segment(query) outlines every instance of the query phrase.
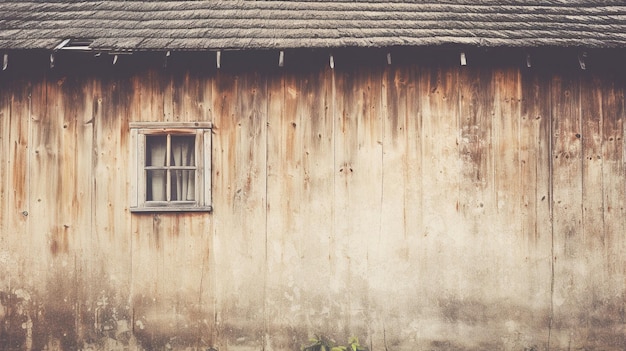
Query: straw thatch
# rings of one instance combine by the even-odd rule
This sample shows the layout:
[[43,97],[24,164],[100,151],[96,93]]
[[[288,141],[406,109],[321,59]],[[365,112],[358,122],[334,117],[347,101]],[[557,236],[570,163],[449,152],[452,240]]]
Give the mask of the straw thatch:
[[530,47],[557,46],[600,48],[626,47],[626,0],[489,0],[339,1],[223,1],[88,1],[62,0],[46,1],[0,1],[0,49],[52,49],[65,39],[91,39],[91,48],[99,50],[182,50],[257,49],[412,46],[456,44],[478,46]]

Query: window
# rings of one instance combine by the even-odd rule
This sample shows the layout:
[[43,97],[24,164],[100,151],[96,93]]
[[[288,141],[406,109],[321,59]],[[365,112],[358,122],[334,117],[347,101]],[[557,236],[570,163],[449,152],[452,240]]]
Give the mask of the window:
[[130,123],[131,139],[131,166],[133,171],[131,183],[131,200],[130,211],[135,212],[181,211],[211,211],[210,201],[211,179],[210,159],[211,149],[211,124],[206,122],[186,123],[142,123]]

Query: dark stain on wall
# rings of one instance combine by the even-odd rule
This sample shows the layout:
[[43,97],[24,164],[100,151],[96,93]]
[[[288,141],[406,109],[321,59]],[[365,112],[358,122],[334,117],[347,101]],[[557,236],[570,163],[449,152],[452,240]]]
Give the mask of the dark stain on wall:
[[27,312],[28,308],[28,302],[24,298],[13,293],[9,293],[0,291],[0,345],[5,348],[10,349],[20,349],[25,345],[26,339],[26,329],[22,326],[27,326],[29,316]]

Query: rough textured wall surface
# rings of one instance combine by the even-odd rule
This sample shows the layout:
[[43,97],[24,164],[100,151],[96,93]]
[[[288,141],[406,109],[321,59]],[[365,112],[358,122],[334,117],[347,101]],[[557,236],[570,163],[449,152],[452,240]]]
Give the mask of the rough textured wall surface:
[[[626,214],[624,72],[551,65],[527,68],[508,56],[499,60],[490,54],[461,68],[452,55],[395,56],[391,66],[367,50],[365,55],[336,55],[336,69],[327,68],[327,58],[286,56],[287,67],[279,69],[270,54],[243,55],[224,53],[220,71],[205,55],[173,53],[166,63],[161,55],[139,54],[121,57],[114,66],[108,57],[59,56],[54,69],[48,69],[47,56],[17,58],[0,76],[0,350],[28,350],[298,350],[315,333],[344,343],[353,335],[372,350],[556,350],[587,349],[622,350],[626,345]],[[209,121],[214,124],[212,146],[212,213],[129,213],[129,121]]]

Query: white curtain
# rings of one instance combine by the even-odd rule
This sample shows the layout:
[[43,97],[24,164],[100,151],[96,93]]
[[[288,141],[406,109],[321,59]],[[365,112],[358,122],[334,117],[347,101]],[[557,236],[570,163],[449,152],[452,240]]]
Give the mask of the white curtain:
[[[171,201],[193,201],[195,197],[195,174],[194,170],[185,170],[175,169],[171,171]],[[171,166],[182,166],[191,167],[195,166],[195,137],[191,136],[171,136],[171,150],[172,156],[171,161]]]
[[[166,161],[168,157],[167,142],[168,135],[160,135],[158,136],[148,136],[146,139],[146,165],[154,167],[163,167],[163,169],[149,169],[147,172],[147,201],[168,201],[167,194],[167,181],[169,180],[170,192],[170,201],[195,201],[195,136],[182,136],[170,135],[169,165]],[[178,167],[188,167],[193,169],[181,169]],[[169,168],[169,179],[168,178],[168,172],[165,168]]]
[[[165,136],[150,136],[146,138],[146,148],[147,154],[146,160],[148,166],[166,166],[166,152],[167,140]],[[152,201],[166,201],[166,171],[162,170],[149,170],[147,176],[147,183],[148,189],[147,200]]]

